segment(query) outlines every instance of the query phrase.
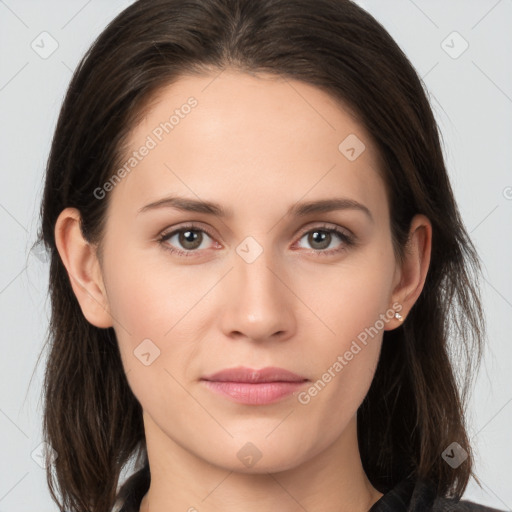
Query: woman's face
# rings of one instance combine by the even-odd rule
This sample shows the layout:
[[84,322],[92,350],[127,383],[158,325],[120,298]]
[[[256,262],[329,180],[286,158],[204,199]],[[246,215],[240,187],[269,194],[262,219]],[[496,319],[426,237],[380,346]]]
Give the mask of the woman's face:
[[[384,183],[379,175],[377,153],[367,132],[324,92],[303,83],[266,76],[256,77],[227,70],[219,75],[187,76],[163,90],[145,118],[131,133],[125,168],[97,193],[99,200],[109,200],[101,272],[109,309],[130,386],[143,408],[147,440],[163,450],[178,446],[212,464],[240,471],[258,472],[288,469],[310,459],[343,438],[355,421],[356,413],[371,384],[379,355],[383,330],[395,328],[401,323],[393,317],[404,297],[397,289],[402,269],[396,264],[391,241],[390,218]],[[207,384],[203,377],[241,366],[253,369],[278,366],[307,380],[293,384]],[[200,202],[215,203],[224,216],[210,207],[198,206]],[[338,202],[338,208],[317,206],[326,201]],[[182,199],[182,209],[168,198]]]

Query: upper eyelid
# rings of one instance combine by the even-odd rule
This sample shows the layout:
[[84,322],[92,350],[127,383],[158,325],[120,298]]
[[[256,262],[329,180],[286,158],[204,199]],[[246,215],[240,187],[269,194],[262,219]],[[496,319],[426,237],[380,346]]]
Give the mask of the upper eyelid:
[[194,225],[190,225],[184,224],[186,225],[171,228],[167,229],[167,228],[162,231],[157,237],[160,238],[172,235],[188,229],[194,231],[203,231],[212,238],[214,235],[209,228],[206,228],[200,225],[192,224]]

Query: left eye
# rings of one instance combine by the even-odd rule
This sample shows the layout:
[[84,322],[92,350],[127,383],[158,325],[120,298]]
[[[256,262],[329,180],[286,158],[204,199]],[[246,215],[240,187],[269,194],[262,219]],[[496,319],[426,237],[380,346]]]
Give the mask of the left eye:
[[[214,238],[205,229],[192,226],[187,226],[161,235],[158,240],[166,249],[174,253],[185,256],[194,256],[199,252],[198,249],[204,249],[208,247],[201,247],[205,240],[204,235],[210,238]],[[329,227],[317,227],[304,232],[299,239],[307,238],[307,242],[312,246],[312,250],[318,254],[330,254],[339,252],[353,244],[353,240],[350,235],[335,228]],[[340,247],[328,249],[333,241],[333,234],[341,241]],[[180,245],[183,249],[178,248],[174,245],[169,243],[174,237],[178,237],[176,243]]]
[[[307,242],[313,246],[313,250],[329,254],[333,252],[336,252],[344,248],[343,245],[348,246],[352,243],[350,236],[334,228],[315,228],[303,234],[300,239],[307,237]],[[333,240],[333,235],[339,238],[338,239],[342,241],[342,245],[341,249],[331,249],[327,250]]]

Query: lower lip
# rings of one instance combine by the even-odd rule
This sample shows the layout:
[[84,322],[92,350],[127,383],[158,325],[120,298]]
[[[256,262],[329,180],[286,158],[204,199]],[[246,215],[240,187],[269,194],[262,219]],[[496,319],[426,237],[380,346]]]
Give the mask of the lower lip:
[[209,389],[215,392],[223,395],[238,403],[256,405],[260,405],[274,403],[298,390],[305,385],[308,381],[292,382],[278,382],[256,383],[231,382],[211,381],[203,380]]

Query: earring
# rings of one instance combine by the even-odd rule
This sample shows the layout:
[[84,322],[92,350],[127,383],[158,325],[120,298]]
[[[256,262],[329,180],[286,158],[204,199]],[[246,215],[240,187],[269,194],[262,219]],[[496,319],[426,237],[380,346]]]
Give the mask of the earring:
[[402,315],[400,313],[396,312],[395,313],[395,318],[399,320],[401,323],[404,320]]

